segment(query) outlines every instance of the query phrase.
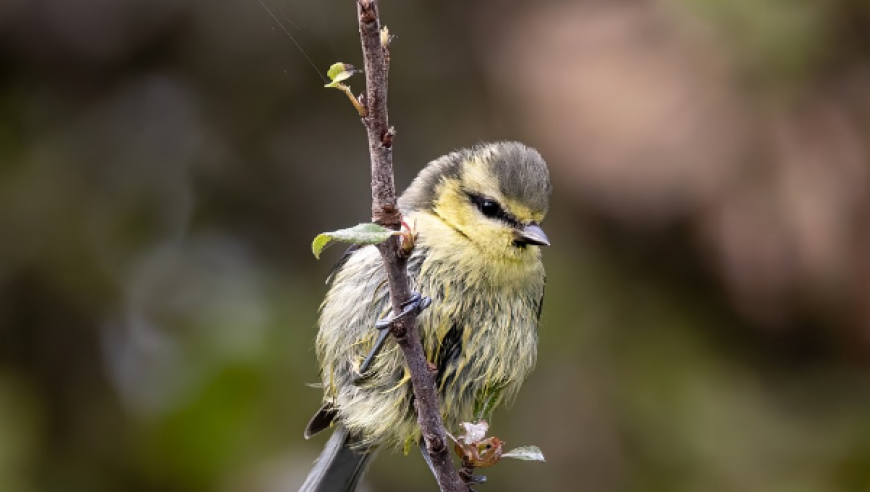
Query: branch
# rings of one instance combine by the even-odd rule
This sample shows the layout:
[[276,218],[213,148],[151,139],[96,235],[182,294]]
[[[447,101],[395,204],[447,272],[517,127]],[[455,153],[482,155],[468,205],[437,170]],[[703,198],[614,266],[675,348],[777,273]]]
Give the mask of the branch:
[[[394,129],[389,126],[387,112],[387,85],[389,58],[389,34],[381,32],[377,0],[357,0],[357,9],[364,60],[366,91],[363,103],[367,112],[362,120],[367,131],[372,170],[372,221],[395,230],[400,229],[402,217],[398,208],[393,177],[392,148]],[[410,315],[399,317],[391,326],[391,331],[403,353],[410,372],[419,426],[440,487],[443,492],[468,492],[468,488],[462,481],[453,465],[440,412],[434,375],[425,356],[416,325],[416,315],[413,311]],[[402,304],[410,299],[411,293],[407,272],[408,254],[401,251],[398,237],[394,236],[378,246],[387,271],[393,312],[400,313]]]

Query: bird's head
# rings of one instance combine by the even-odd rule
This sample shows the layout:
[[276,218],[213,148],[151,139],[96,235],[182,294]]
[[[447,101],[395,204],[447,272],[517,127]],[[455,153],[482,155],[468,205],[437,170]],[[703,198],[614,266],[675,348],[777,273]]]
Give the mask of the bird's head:
[[400,199],[400,206],[406,211],[422,211],[431,212],[478,247],[483,253],[510,258],[521,259],[539,255],[537,246],[549,246],[549,241],[540,225],[546,214],[552,188],[546,163],[537,151],[517,142],[499,142],[478,145],[472,148],[453,152],[432,162],[425,167]]

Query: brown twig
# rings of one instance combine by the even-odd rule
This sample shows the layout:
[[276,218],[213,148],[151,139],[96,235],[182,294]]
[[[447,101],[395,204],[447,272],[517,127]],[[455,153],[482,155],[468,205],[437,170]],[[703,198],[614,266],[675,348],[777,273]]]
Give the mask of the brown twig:
[[[388,123],[387,108],[387,84],[389,60],[389,34],[382,37],[377,0],[357,0],[357,9],[364,60],[366,84],[365,104],[366,114],[362,119],[367,132],[371,160],[372,214],[373,222],[397,230],[401,227],[401,214],[398,208],[393,177],[392,146],[395,133]],[[441,490],[447,492],[468,492],[468,488],[460,478],[452,462],[440,411],[434,376],[429,368],[416,327],[416,314],[398,318],[391,326],[391,331],[403,353],[411,375],[419,426]],[[411,299],[411,292],[407,272],[408,254],[401,251],[398,237],[394,236],[378,246],[388,275],[392,306],[395,313],[402,312],[401,304]]]

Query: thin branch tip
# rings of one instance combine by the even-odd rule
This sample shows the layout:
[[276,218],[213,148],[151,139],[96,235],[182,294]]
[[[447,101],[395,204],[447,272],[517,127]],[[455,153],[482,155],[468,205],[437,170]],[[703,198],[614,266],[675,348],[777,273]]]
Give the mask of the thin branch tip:
[[358,0],[359,14],[359,19],[361,23],[367,24],[378,21],[377,4],[377,0]]
[[[393,37],[386,28],[380,29],[377,0],[357,0],[358,21],[364,60],[366,87],[365,93],[355,100],[366,111],[362,119],[368,138],[372,177],[372,221],[385,227],[397,230],[401,228],[402,216],[397,204],[393,173],[392,154],[396,130],[389,125],[387,106],[388,69],[390,62],[390,44]],[[440,412],[440,408],[433,368],[426,358],[416,326],[417,311],[406,314],[391,324],[390,331],[402,351],[411,377],[418,422],[440,489],[445,492],[468,492],[469,488],[460,477],[446,444],[446,433]],[[401,245],[399,237],[393,237],[377,246],[382,257],[387,276],[393,313],[401,313],[403,304],[408,303],[412,297],[407,269],[413,246]]]

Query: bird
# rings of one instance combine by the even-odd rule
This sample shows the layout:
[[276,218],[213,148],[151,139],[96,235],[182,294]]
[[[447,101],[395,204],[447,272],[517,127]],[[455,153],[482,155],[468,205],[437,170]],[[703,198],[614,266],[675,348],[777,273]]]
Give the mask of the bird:
[[[540,250],[551,243],[540,225],[548,211],[552,186],[547,165],[538,151],[519,142],[482,143],[447,154],[428,163],[397,201],[405,222],[413,225],[417,238],[406,268],[415,298],[431,305],[418,313],[417,324],[423,348],[435,375],[443,421],[448,431],[476,419],[488,419],[495,408],[512,401],[536,364],[539,320],[547,281]],[[321,306],[315,346],[323,392],[322,406],[304,430],[306,439],[330,427],[336,428],[299,492],[349,492],[355,490],[369,463],[380,449],[408,449],[421,443],[410,378],[399,346],[391,337],[378,343],[380,332],[374,325],[391,312],[386,273],[376,246],[351,246],[330,274],[328,291]]]

